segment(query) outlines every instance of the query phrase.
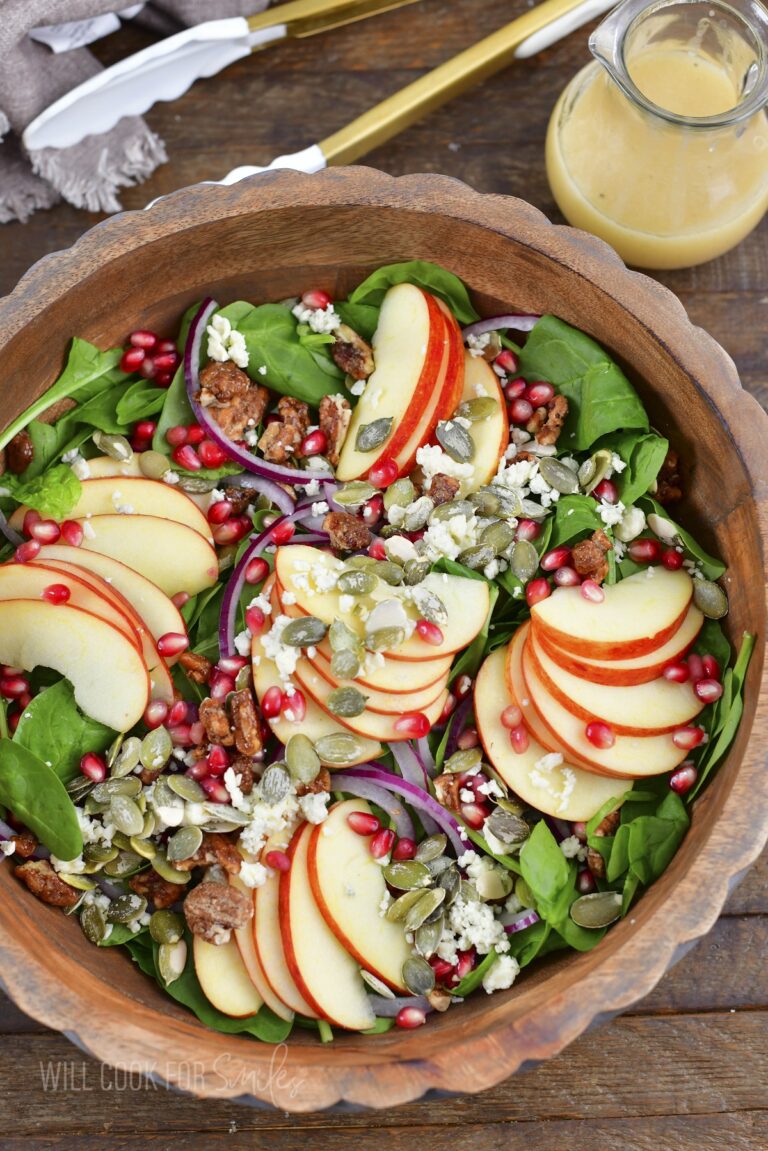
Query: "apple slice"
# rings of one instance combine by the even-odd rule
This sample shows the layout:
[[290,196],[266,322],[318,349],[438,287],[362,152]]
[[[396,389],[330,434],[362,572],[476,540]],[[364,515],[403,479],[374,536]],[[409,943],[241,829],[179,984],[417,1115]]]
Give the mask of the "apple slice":
[[[453,659],[452,655],[436,657],[432,664],[428,661],[416,661],[390,660],[385,654],[383,666],[367,671],[363,669],[353,682],[362,689],[369,689],[401,698],[412,693],[423,691],[429,688],[436,688],[448,677]],[[330,671],[330,663],[333,653],[329,643],[325,640],[317,646],[317,657],[311,661],[317,665],[322,674]]]
[[583,770],[591,770],[590,766],[574,755],[566,752],[566,748],[545,725],[532,705],[523,673],[522,657],[526,638],[530,631],[530,625],[526,623],[519,628],[512,637],[506,649],[505,678],[506,689],[511,696],[516,699],[523,713],[526,727],[529,732],[547,751],[559,753],[573,765]]
[[[364,475],[381,459],[394,458],[405,444],[441,382],[447,364],[448,350],[448,332],[446,322],[435,298],[411,284],[401,283],[389,289],[383,301],[373,343],[376,366],[354,411],[335,472],[339,480],[348,481]],[[384,418],[392,418],[392,430],[382,445],[371,451],[359,451],[356,446],[358,433],[363,426]]]
[[[317,1018],[316,1013],[303,996],[292,976],[288,966],[282,940],[279,909],[279,873],[271,873],[265,884],[254,890],[254,916],[252,924],[252,933],[257,959],[273,994],[292,1012],[311,1018]],[[270,850],[285,851],[289,845],[289,837],[281,831],[266,842],[262,856],[262,860]]]
[[[98,576],[126,599],[145,623],[155,640],[169,633],[185,634],[186,628],[183,617],[170,598],[153,583],[130,567],[108,556],[99,553],[57,544],[43,546],[38,556],[38,561],[49,564],[54,561],[76,566],[80,570]],[[165,660],[169,666],[176,662],[178,655]]]
[[287,963],[292,976],[304,997],[319,1015],[333,1025],[353,1031],[362,1031],[374,1026],[375,1018],[358,965],[327,924],[314,897],[308,871],[308,848],[314,825],[305,823],[294,834],[288,853],[291,859],[291,869],[279,875],[279,906],[281,935]]
[[235,939],[231,937],[226,943],[215,945],[193,935],[193,954],[195,973],[202,990],[208,1000],[217,1010],[230,1017],[242,1018],[256,1014],[263,1005],[263,1000],[250,978]]
[[[447,684],[447,674],[430,687],[408,693],[393,693],[364,686],[358,678],[341,680],[332,674],[330,663],[317,654],[313,657],[306,656],[306,662],[329,686],[331,690],[344,686],[355,686],[367,696],[366,711],[388,716],[417,711],[430,707],[439,697],[444,695]],[[410,666],[401,662],[398,666]]]
[[695,641],[702,626],[704,617],[697,607],[691,604],[681,626],[665,644],[649,653],[624,660],[592,660],[566,651],[554,644],[543,631],[534,624],[532,629],[537,648],[542,650],[565,671],[597,684],[624,686],[645,684],[659,677],[667,666],[680,662]]
[[77,521],[83,526],[85,534],[79,550],[90,551],[109,556],[129,566],[154,583],[169,597],[184,592],[193,595],[214,585],[218,578],[218,562],[215,550],[201,535],[187,526],[169,520],[147,515],[106,514]]
[[645,683],[627,686],[612,686],[597,684],[573,675],[559,667],[536,643],[532,632],[526,641],[526,654],[538,677],[552,696],[567,710],[586,724],[596,718],[608,723],[616,733],[628,735],[643,735],[669,733],[691,722],[705,706],[695,694],[690,683],[675,683],[661,677]]
[[148,672],[137,646],[113,625],[85,610],[65,604],[54,605],[42,600],[17,599],[0,601],[0,664],[32,670],[39,666],[51,668],[71,681],[77,704],[86,715],[118,732],[127,731],[141,719],[149,698]]
[[587,821],[612,798],[619,798],[632,787],[633,781],[619,780],[585,771],[565,761],[548,767],[544,760],[551,750],[538,742],[530,733],[528,746],[524,752],[518,754],[512,747],[508,730],[500,719],[505,708],[521,704],[508,690],[504,681],[505,649],[500,647],[485,660],[476,679],[474,691],[475,720],[482,744],[489,761],[510,789],[524,802],[552,817],[573,821]]
[[467,402],[480,398],[487,397],[496,401],[496,409],[487,417],[471,424],[468,431],[475,448],[473,461],[474,473],[471,479],[462,481],[461,494],[465,495],[474,492],[490,482],[497,472],[498,466],[509,444],[509,422],[505,398],[498,378],[490,365],[481,357],[465,352],[464,387],[461,400]]
[[119,610],[110,599],[95,589],[86,578],[82,579],[71,573],[64,573],[54,568],[37,563],[11,563],[0,565],[0,600],[19,599],[42,599],[46,589],[53,585],[61,585],[69,590],[69,598],[66,602],[103,619],[122,632],[137,649],[141,650],[140,634],[129,614]]
[[592,659],[629,659],[649,653],[661,647],[679,630],[688,611],[693,592],[693,582],[685,570],[670,571],[658,565],[630,576],[616,584],[604,587],[604,600],[598,604],[587,600],[577,587],[557,587],[550,597],[536,604],[531,611],[537,630],[541,630],[551,642],[569,652]]
[[310,834],[308,853],[308,872],[313,895],[325,921],[341,944],[361,966],[397,992],[408,994],[402,975],[403,964],[413,954],[401,925],[385,919],[379,910],[387,892],[380,863],[371,856],[368,837],[360,836],[350,828],[346,818],[353,812],[372,813],[365,800],[352,799],[333,805],[323,823],[315,827]]
[[[134,453],[128,461],[117,461],[108,456],[95,457],[87,461],[88,473],[87,479],[97,479],[111,477],[122,477],[147,478],[141,468],[141,458],[144,453]],[[211,492],[197,493],[184,492],[187,498],[193,502],[205,516],[210,506],[211,500]]]
[[[276,995],[267,979],[255,944],[253,920],[249,920],[243,927],[233,930],[241,958],[251,981],[264,1002],[278,1017],[291,1022],[295,1013]],[[250,889],[235,875],[229,875],[229,883],[253,901],[254,891]]]

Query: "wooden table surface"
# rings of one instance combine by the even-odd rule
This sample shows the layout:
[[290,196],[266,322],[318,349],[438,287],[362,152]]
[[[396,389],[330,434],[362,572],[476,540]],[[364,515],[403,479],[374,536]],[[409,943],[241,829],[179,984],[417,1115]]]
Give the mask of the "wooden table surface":
[[[269,1147],[285,1151],[391,1147],[483,1151],[524,1148],[528,1151],[764,1151],[768,1144],[768,868],[765,857],[734,893],[716,927],[634,1010],[583,1037],[556,1059],[479,1096],[414,1104],[379,1114],[322,1114],[295,1117],[223,1103],[197,1101],[101,1066],[0,998],[0,1146],[7,1151],[61,1148],[145,1150],[182,1146],[189,1151]],[[187,183],[219,178],[238,164],[263,163],[322,138],[385,96],[525,9],[525,0],[424,0],[411,8],[327,35],[270,50],[198,85],[178,102],[158,105],[147,118],[167,143],[170,160],[144,186],[126,191],[123,204],[132,209]],[[543,142],[549,113],[561,88],[588,58],[585,29],[525,64],[521,63],[436,113],[369,157],[368,163],[393,174],[433,171],[459,177],[480,191],[518,195],[558,218],[544,175]],[[694,321],[710,331],[736,360],[744,385],[768,405],[765,365],[765,320],[768,303],[768,220],[739,249],[701,268],[658,276],[681,297]],[[24,225],[0,226],[0,293],[8,290],[36,258],[69,245],[98,218],[61,205]],[[130,27],[96,47],[100,57],[108,63],[149,43],[147,34]]]

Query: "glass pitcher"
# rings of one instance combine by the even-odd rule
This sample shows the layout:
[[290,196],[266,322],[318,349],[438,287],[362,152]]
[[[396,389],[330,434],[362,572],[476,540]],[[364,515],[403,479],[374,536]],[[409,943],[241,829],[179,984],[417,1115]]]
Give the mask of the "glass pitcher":
[[546,147],[547,174],[555,200],[568,221],[605,239],[632,265],[658,269],[690,266],[712,259],[739,243],[758,223],[768,206],[768,11],[756,0],[624,0],[593,33],[588,44],[595,58],[566,87],[550,119]]

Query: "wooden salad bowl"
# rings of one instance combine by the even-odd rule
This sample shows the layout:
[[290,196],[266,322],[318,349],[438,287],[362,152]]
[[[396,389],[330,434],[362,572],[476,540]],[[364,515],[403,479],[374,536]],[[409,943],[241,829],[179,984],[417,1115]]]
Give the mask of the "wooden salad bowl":
[[766,597],[764,556],[768,532],[768,416],[740,385],[733,362],[705,332],[691,325],[678,299],[651,279],[628,270],[607,245],[576,230],[552,226],[539,211],[516,199],[476,193],[455,180],[432,175],[394,178],[363,167],[314,175],[275,171],[233,186],[197,185],[95,227],[68,251],[41,260],[0,305],[0,362],[3,368],[4,418],[11,419],[56,379],[74,333],[104,348],[121,343],[134,327],[171,332],[187,305],[209,293],[220,299],[278,300],[315,285],[341,298],[370,271],[385,263],[419,257],[442,264],[466,280],[483,315],[504,311],[553,312],[603,343],[636,383],[656,427],[671,439],[685,463],[687,498],[683,515],[709,549],[725,558],[731,607],[727,623],[732,640],[748,629],[759,636],[747,679],[744,720],[727,760],[695,806],[691,830],[666,873],[592,952],[548,959],[525,971],[512,990],[490,996],[480,993],[414,1032],[396,1029],[376,1038],[341,1034],[328,1046],[299,1030],[278,1050],[250,1038],[209,1031],[144,977],[123,953],[93,947],[82,935],[76,921],[34,900],[6,867],[0,870],[0,980],[19,1007],[108,1063],[140,1070],[198,1095],[264,1102],[289,1111],[311,1111],[342,1103],[385,1108],[437,1092],[468,1093],[488,1088],[518,1070],[556,1054],[591,1025],[626,1008],[649,992],[671,964],[712,927],[731,889],[761,852],[768,836],[768,693],[763,678]]

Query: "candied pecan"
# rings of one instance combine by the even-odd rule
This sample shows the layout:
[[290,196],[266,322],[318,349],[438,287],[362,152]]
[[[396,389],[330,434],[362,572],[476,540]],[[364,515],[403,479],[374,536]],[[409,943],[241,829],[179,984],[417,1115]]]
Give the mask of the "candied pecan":
[[237,751],[243,755],[254,756],[263,749],[259,719],[254,700],[250,690],[246,688],[230,694],[229,704],[234,730],[234,741]]
[[309,783],[301,783],[296,786],[296,795],[299,797],[308,794],[324,792],[330,792],[331,788],[331,776],[330,772],[326,767],[322,767],[314,780]]
[[602,855],[596,850],[590,847],[587,851],[586,863],[593,876],[600,879],[604,878],[606,873],[605,861]]
[[232,506],[232,515],[237,516],[246,513],[248,506],[254,499],[255,494],[253,490],[246,487],[237,487],[229,485],[224,488],[223,493],[225,498]]
[[[547,446],[556,444],[568,414],[569,407],[567,397],[560,395],[555,395],[546,406],[546,409],[537,409],[536,415],[540,412],[544,412],[543,421],[534,433],[537,442],[543,446]],[[530,425],[527,430],[531,430]]]
[[435,506],[450,502],[454,499],[458,492],[460,487],[460,481],[452,477],[438,473],[433,476],[425,494],[429,496]]
[[170,882],[162,877],[150,867],[131,877],[128,881],[129,887],[137,894],[144,897],[157,909],[164,909],[170,907],[179,900],[181,893],[181,886]]
[[336,466],[339,461],[340,450],[345,439],[351,418],[351,408],[346,398],[340,395],[329,395],[322,398],[319,408],[319,428],[326,436],[328,444],[325,454],[332,466]]
[[356,516],[347,512],[329,512],[323,520],[323,530],[329,534],[331,547],[341,551],[354,551],[366,548],[371,543],[372,535],[366,524]]
[[607,553],[612,550],[612,543],[601,529],[597,529],[590,539],[582,541],[574,546],[572,550],[572,564],[578,574],[583,577],[591,579],[598,584],[602,583],[608,572]]
[[249,795],[252,791],[256,776],[254,769],[254,761],[246,755],[237,755],[232,761],[230,765],[236,777],[241,792],[245,795]]
[[277,415],[284,424],[295,429],[302,439],[307,434],[310,424],[310,418],[309,407],[305,402],[290,396],[282,396],[278,402],[277,409]]
[[155,782],[163,772],[164,768],[150,769],[143,766],[139,776],[139,778],[143,786],[148,786]]
[[[606,815],[595,830],[594,835],[598,837],[612,836],[616,833],[620,820],[620,810],[616,809]],[[591,847],[587,850],[587,865],[594,876],[598,878],[604,878],[606,873],[605,860],[599,851]]]
[[233,746],[235,742],[234,734],[231,729],[229,720],[224,703],[209,698],[202,701],[199,707],[199,718],[203,726],[209,742],[220,744],[224,746]]
[[223,944],[229,941],[233,929],[243,927],[253,916],[253,901],[240,891],[226,884],[203,881],[190,892],[184,901],[183,908],[187,923],[192,933],[213,944]]
[[80,899],[81,893],[61,880],[47,860],[28,861],[14,868],[15,875],[22,880],[31,892],[43,902],[54,906],[63,907],[73,906]]
[[679,456],[675,450],[671,449],[668,452],[657,476],[655,497],[657,501],[663,505],[676,502],[682,499],[682,481],[679,469]]
[[342,323],[335,331],[335,341],[331,348],[331,355],[338,367],[348,375],[357,380],[366,379],[373,373],[375,365],[372,347],[362,337],[347,325]]
[[447,809],[456,812],[460,810],[459,792],[461,787],[459,779],[459,773],[443,773],[433,780],[436,798]]
[[433,1009],[439,1012],[444,1012],[451,1006],[452,998],[451,993],[439,988],[433,988],[433,990],[427,993],[426,997]]
[[620,811],[618,808],[607,814],[594,831],[595,836],[601,837],[614,835],[617,829],[620,821]]
[[7,470],[16,475],[23,473],[33,460],[34,456],[34,449],[31,437],[26,430],[22,430],[11,439],[5,450],[5,461]]
[[205,657],[199,654],[187,651],[182,653],[178,659],[179,664],[184,670],[189,679],[198,684],[202,684],[206,683],[213,669],[213,663]]
[[296,454],[303,438],[296,428],[275,420],[267,426],[258,442],[258,447],[267,461],[280,465],[290,464],[292,456]]
[[270,401],[270,394],[266,388],[252,383],[247,374],[230,360],[224,362],[212,361],[200,373],[201,390],[199,396],[200,404],[208,410],[224,433],[233,440],[241,440],[247,428],[258,426]]
[[199,847],[195,853],[186,859],[175,861],[173,865],[177,870],[188,872],[197,867],[216,864],[229,874],[238,874],[242,863],[242,857],[232,841],[227,835],[218,833],[205,833]]
[[15,847],[15,854],[25,859],[30,858],[34,853],[38,845],[36,837],[30,832],[26,830],[15,834],[11,837]]

